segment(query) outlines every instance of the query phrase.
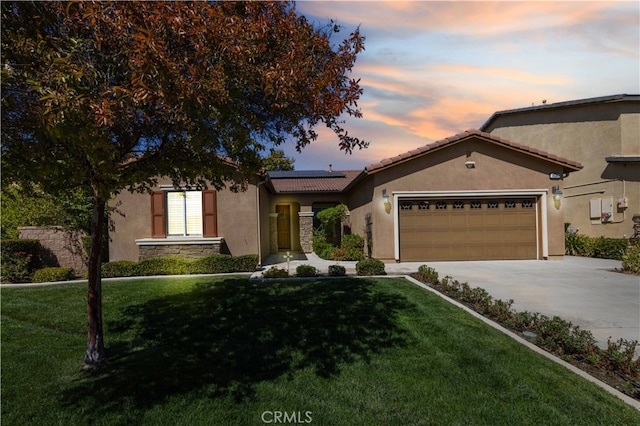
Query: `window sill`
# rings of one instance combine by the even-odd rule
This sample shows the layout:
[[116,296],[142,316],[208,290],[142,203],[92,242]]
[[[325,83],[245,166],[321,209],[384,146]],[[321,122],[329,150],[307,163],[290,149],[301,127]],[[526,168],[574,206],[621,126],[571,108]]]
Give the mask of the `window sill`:
[[216,244],[220,245],[224,241],[224,237],[168,237],[164,238],[147,238],[134,240],[138,246],[172,245],[182,245],[197,244],[201,245],[206,244]]

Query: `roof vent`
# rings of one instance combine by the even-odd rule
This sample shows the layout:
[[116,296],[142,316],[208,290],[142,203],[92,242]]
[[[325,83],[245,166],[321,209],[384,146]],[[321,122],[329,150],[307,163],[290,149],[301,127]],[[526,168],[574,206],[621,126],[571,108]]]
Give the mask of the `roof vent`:
[[329,164],[329,170],[328,170],[330,173],[333,172],[332,168],[332,164]]

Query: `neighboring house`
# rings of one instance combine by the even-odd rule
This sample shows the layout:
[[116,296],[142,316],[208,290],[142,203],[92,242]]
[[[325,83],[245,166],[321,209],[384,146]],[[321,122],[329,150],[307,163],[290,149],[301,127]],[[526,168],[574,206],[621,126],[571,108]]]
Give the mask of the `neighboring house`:
[[365,237],[369,256],[386,261],[411,261],[562,258],[564,251],[565,200],[554,200],[554,192],[563,191],[563,179],[556,179],[583,168],[578,162],[476,130],[470,130],[368,166],[364,170],[272,172],[251,182],[246,192],[176,190],[170,184],[158,186],[151,195],[122,193],[113,203],[124,216],[113,215],[115,231],[111,233],[110,260],[138,260],[142,258],[169,255],[198,256],[219,252],[235,255],[258,254],[262,261],[271,254],[286,252],[308,253],[312,251],[311,241],[315,214],[324,208],[343,203],[349,208],[349,224],[351,231]]
[[574,159],[585,167],[580,173],[572,174],[565,179],[562,204],[565,211],[565,220],[581,233],[595,237],[599,236],[627,238],[633,234],[633,216],[640,213],[640,95],[627,95],[623,94],[542,105],[496,112],[488,120],[480,129],[493,135]]

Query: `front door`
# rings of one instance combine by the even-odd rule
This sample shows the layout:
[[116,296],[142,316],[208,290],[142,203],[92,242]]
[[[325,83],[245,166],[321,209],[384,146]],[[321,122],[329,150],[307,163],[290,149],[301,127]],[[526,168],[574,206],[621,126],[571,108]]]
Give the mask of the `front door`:
[[290,225],[290,205],[276,205],[277,221],[277,230],[278,250],[287,250],[291,248]]

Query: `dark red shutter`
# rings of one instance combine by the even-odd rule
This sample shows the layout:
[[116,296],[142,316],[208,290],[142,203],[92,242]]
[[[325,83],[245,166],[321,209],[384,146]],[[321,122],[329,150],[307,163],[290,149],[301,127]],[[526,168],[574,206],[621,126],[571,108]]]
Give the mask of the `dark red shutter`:
[[202,191],[202,206],[203,210],[202,214],[203,218],[203,237],[217,237],[217,196],[216,191],[210,190]]
[[151,201],[152,231],[152,238],[162,238],[166,237],[166,228],[165,205],[165,195],[164,191],[158,191],[152,193]]

